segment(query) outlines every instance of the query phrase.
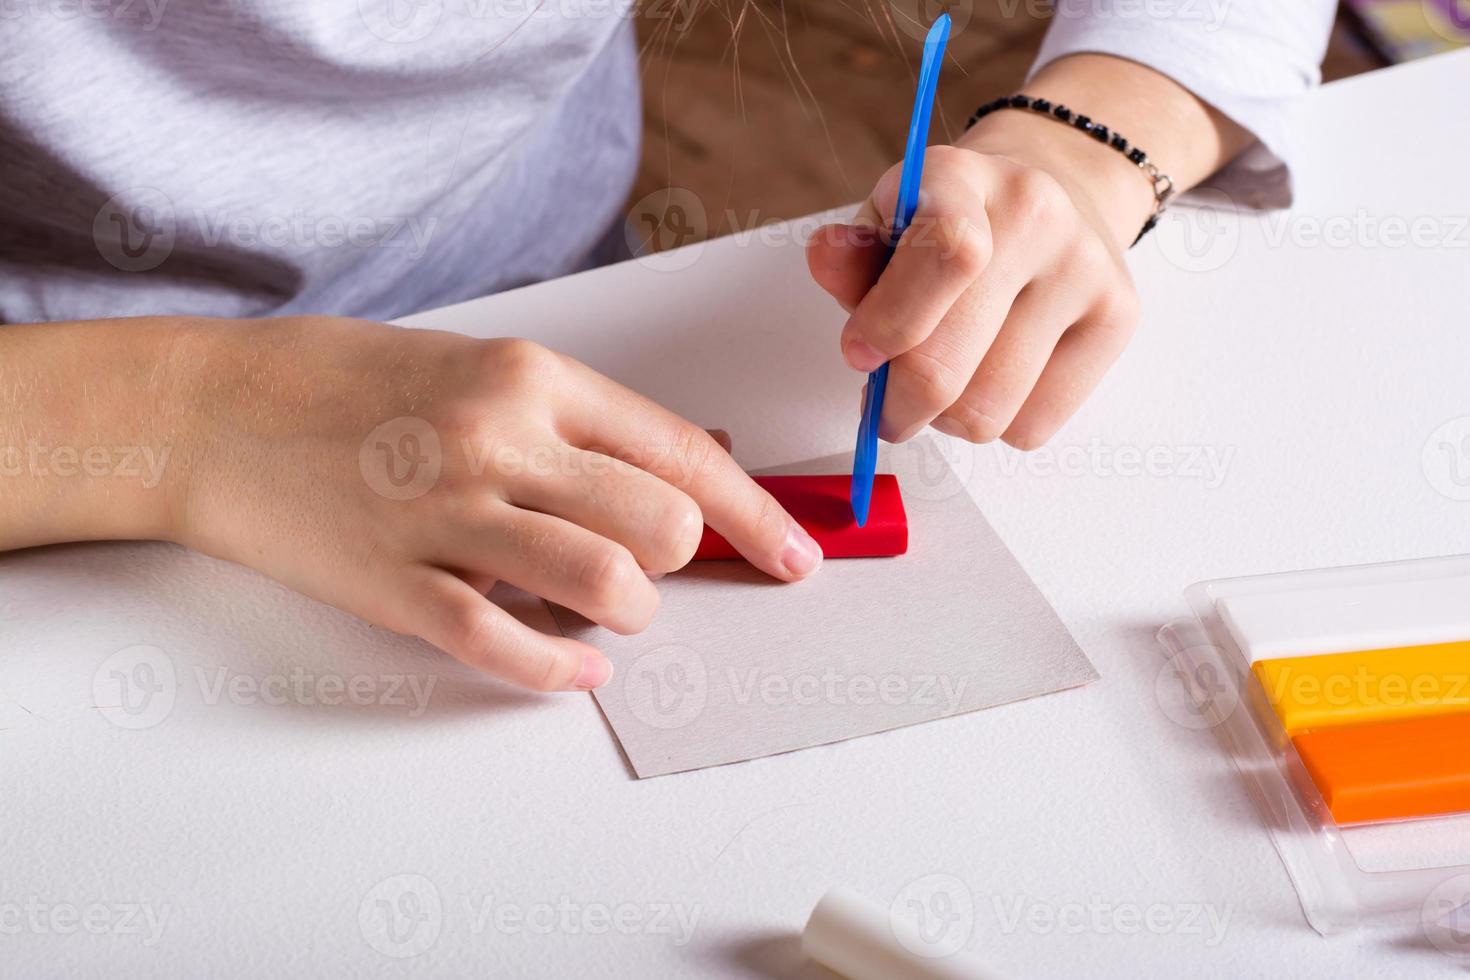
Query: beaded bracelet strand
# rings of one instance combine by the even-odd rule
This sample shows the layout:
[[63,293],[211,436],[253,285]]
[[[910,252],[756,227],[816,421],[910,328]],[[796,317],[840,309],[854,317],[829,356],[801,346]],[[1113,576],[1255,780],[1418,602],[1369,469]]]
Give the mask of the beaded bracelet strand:
[[966,130],[972,127],[981,119],[993,112],[1008,108],[1034,111],[1079,130],[1122,154],[1140,169],[1150,181],[1155,203],[1153,211],[1134,241],[1134,245],[1156,225],[1174,191],[1173,181],[1154,164],[1143,150],[1133,145],[1119,133],[1085,115],[1078,114],[1064,105],[1022,94],[1017,94],[998,98],[979,107],[969,120]]

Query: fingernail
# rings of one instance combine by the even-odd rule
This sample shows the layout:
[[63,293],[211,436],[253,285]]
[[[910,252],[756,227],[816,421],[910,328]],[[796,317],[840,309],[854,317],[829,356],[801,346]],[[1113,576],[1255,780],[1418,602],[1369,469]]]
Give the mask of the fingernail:
[[612,675],[612,666],[610,661],[598,651],[590,650],[584,653],[581,670],[574,682],[574,687],[579,690],[590,691],[605,685]]
[[845,358],[854,369],[866,372],[871,372],[875,370],[888,360],[887,356],[870,345],[860,340],[854,340],[849,342],[845,348]]
[[792,522],[788,531],[782,556],[782,564],[793,576],[804,577],[815,571],[821,564],[823,556],[820,546],[799,524]]
[[929,423],[932,428],[944,434],[958,438],[965,438],[966,433],[963,427],[953,419],[941,416],[936,418]]

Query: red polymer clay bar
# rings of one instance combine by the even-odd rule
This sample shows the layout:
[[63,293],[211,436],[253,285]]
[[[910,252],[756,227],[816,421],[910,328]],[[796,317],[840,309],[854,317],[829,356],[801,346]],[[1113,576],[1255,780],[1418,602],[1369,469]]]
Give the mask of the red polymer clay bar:
[[[819,544],[826,558],[849,558],[895,556],[907,552],[908,526],[897,478],[889,473],[875,476],[867,525],[859,527],[854,520],[849,497],[851,477],[846,475],[800,475],[760,476],[755,478]],[[741,557],[721,535],[706,526],[693,560],[737,559]]]

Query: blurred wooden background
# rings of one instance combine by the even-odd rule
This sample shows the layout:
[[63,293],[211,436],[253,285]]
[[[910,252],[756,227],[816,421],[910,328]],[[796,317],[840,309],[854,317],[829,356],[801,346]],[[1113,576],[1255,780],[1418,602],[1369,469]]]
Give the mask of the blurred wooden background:
[[[629,212],[635,226],[652,227],[668,206],[671,187],[687,202],[696,198],[703,213],[664,227],[652,243],[658,249],[813,212],[862,198],[885,169],[901,158],[923,28],[943,7],[951,11],[956,24],[941,82],[932,139],[953,138],[978,103],[1018,88],[1047,28],[1049,5],[1043,0],[645,0],[640,16],[645,116],[643,163]],[[1323,70],[1329,80],[1372,69],[1382,64],[1340,19]]]

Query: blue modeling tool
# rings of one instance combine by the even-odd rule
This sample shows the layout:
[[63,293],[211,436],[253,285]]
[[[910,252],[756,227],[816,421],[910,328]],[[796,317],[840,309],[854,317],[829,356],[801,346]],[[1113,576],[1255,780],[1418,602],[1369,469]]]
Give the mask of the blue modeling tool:
[[[885,268],[899,240],[912,221],[919,202],[920,185],[933,105],[944,52],[951,29],[951,17],[945,12],[934,22],[926,37],[916,96],[908,135],[896,212],[892,226],[889,252],[884,261]],[[858,526],[866,526],[877,460],[878,429],[881,417],[889,365],[885,363],[869,375],[865,391],[864,406],[857,438],[850,492],[851,507]]]

